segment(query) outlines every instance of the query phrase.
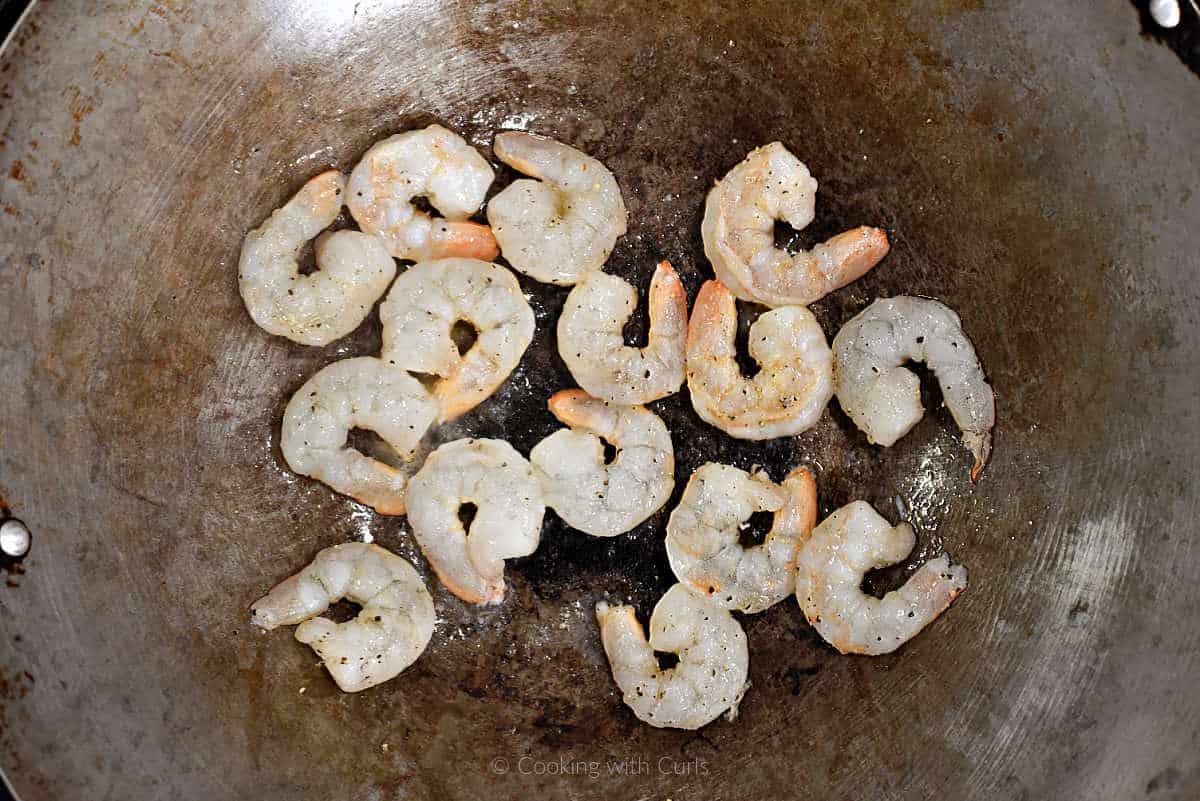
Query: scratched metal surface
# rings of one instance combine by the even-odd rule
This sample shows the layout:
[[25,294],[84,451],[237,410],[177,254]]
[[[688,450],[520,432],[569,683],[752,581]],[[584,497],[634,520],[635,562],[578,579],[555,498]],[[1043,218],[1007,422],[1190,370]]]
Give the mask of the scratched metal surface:
[[[883,799],[1194,799],[1200,789],[1200,592],[1197,588],[1198,311],[1200,85],[1169,51],[1137,36],[1137,12],[1127,2],[979,4],[958,0],[910,3],[739,3],[297,2],[261,2],[42,4],[0,60],[0,493],[36,533],[34,552],[0,590],[0,763],[23,798],[459,799],[464,798]],[[509,566],[510,597],[495,610],[468,609],[430,582],[442,620],[426,654],[398,680],[359,695],[338,693],[310,652],[283,631],[263,636],[246,623],[249,602],[324,546],[368,533],[426,569],[401,519],[382,519],[283,469],[276,434],[288,394],[324,363],[378,348],[378,319],[326,349],[303,348],[256,330],[239,303],[234,271],[241,238],[309,176],[330,164],[345,169],[378,137],[436,118],[486,147],[495,128],[524,127],[560,137],[603,158],[623,185],[631,224],[609,267],[645,287],[654,261],[667,256],[682,269],[691,298],[708,273],[697,231],[705,189],[755,144],[782,138],[821,179],[817,221],[799,242],[862,223],[887,225],[895,249],[873,274],[814,307],[829,334],[875,297],[908,292],[937,296],[960,311],[999,395],[996,458],[976,488],[945,409],[936,409],[893,450],[869,447],[834,404],[816,429],[792,441],[737,443],[698,422],[683,394],[654,405],[676,432],[679,483],[703,460],[766,465],[776,477],[800,461],[817,469],[823,511],[862,496],[895,518],[898,495],[922,537],[918,557],[942,545],[971,569],[971,587],[941,620],[893,656],[841,657],[820,642],[790,600],[746,620],[753,684],[737,719],[690,734],[641,726],[619,702],[590,611],[596,599],[633,599],[644,616],[671,579],[661,542],[665,513],[621,539],[589,540],[549,515],[540,551]],[[543,401],[570,380],[554,352],[551,329],[565,292],[526,283],[540,325],[534,344],[505,388],[450,432],[505,436],[524,452],[554,427]],[[912,563],[872,582],[891,587]]]

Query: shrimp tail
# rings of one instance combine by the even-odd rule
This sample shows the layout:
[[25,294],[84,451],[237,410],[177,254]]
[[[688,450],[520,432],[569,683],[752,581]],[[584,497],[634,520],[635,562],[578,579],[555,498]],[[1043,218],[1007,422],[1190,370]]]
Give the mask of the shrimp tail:
[[649,290],[649,313],[652,330],[665,322],[673,329],[685,330],[687,325],[687,301],[686,292],[680,279],[669,261],[664,260],[657,265]]
[[821,247],[828,253],[832,270],[826,277],[829,291],[845,286],[866,274],[888,254],[890,245],[886,232],[882,229],[866,226],[860,226],[837,235],[826,241]]
[[431,258],[435,259],[459,257],[491,262],[499,255],[499,246],[489,226],[468,221],[438,221],[434,228],[431,238]]
[[992,448],[992,438],[990,432],[966,432],[963,436],[964,441],[974,456],[975,460],[970,473],[971,482],[977,483],[984,467],[989,461]]

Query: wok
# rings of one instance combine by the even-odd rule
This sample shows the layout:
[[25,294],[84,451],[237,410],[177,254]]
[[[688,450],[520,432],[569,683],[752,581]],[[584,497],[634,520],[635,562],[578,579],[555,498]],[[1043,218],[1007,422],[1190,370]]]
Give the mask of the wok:
[[[0,493],[34,533],[33,552],[0,589],[0,763],[21,798],[671,799],[1194,799],[1200,792],[1200,599],[1197,581],[1200,194],[1200,85],[1168,50],[1137,36],[1137,11],[1129,2],[704,3],[379,2],[39,3],[0,63],[2,141]],[[324,546],[369,534],[427,571],[402,518],[382,518],[285,469],[278,448],[278,427],[288,395],[325,363],[378,350],[378,318],[326,349],[301,347],[258,330],[241,307],[234,273],[242,238],[310,176],[331,165],[346,171],[375,139],[437,120],[465,134],[487,153],[495,129],[524,127],[560,138],[603,159],[622,183],[631,222],[608,267],[645,290],[655,261],[672,259],[692,296],[710,273],[697,232],[706,189],[755,145],[782,139],[821,180],[816,224],[789,241],[805,245],[855,224],[886,225],[894,250],[877,270],[813,307],[829,336],[875,297],[906,293],[938,297],[960,312],[999,397],[995,458],[976,487],[968,481],[969,458],[930,380],[925,420],[893,449],[871,447],[836,406],[806,435],[757,444],[733,440],[698,422],[684,393],[653,405],[675,432],[678,492],[704,460],[768,467],[775,479],[799,462],[817,470],[822,514],[857,497],[915,525],[921,542],[912,561],[869,578],[874,592],[894,587],[922,558],[943,547],[970,569],[970,589],[940,620],[892,656],[842,657],[820,641],[791,600],[743,621],[750,643],[752,685],[737,720],[686,733],[642,726],[622,704],[600,647],[591,608],[599,598],[634,601],[643,620],[672,579],[662,544],[666,510],[629,535],[605,541],[570,531],[550,513],[538,552],[508,565],[509,598],[489,610],[462,605],[429,578],[441,620],[430,649],[398,679],[358,695],[338,692],[310,651],[283,631],[264,635],[248,625],[248,604]],[[566,291],[522,280],[536,310],[539,332],[518,370],[495,396],[434,440],[473,434],[507,438],[523,452],[556,427],[544,400],[571,381],[555,352],[552,328]]]

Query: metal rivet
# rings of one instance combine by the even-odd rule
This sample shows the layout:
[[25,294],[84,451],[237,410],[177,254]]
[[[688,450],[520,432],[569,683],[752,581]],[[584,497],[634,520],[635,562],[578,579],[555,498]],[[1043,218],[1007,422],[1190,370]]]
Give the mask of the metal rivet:
[[1179,24],[1181,17],[1181,13],[1179,4],[1177,0],[1151,0],[1149,8],[1151,14],[1156,23],[1165,28],[1174,28]]
[[18,559],[23,557],[29,552],[31,541],[31,534],[28,528],[20,521],[16,519],[9,519],[0,524],[0,550],[5,555],[11,558]]

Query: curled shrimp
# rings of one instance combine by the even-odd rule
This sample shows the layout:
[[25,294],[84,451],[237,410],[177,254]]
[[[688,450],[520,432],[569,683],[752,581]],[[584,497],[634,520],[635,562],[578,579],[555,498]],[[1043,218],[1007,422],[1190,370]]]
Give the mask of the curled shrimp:
[[519,179],[488,201],[487,216],[505,259],[517,270],[541,282],[565,285],[574,284],[589,272],[602,268],[619,236],[625,233],[627,213],[619,187],[611,172],[600,161],[555,140],[525,132],[503,132],[494,137],[495,156],[518,171],[539,180]]
[[[356,692],[384,682],[398,675],[421,655],[431,639],[436,619],[433,601],[423,581],[408,561],[374,544],[345,543],[320,550],[311,564],[274,587],[251,607],[253,624],[268,630],[285,625],[300,624],[295,633],[296,640],[309,645],[321,658],[332,677],[343,691]],[[342,597],[362,606],[356,618],[340,624],[319,616]]]
[[736,438],[758,440],[794,435],[814,426],[833,394],[832,355],[821,328],[812,313],[802,306],[785,306],[765,312],[749,328],[749,353],[762,367],[752,379],[744,378],[736,361],[735,336],[737,325],[737,310],[734,297],[720,281],[705,282],[696,299],[688,329],[686,371],[693,407],[702,419]]
[[637,303],[637,291],[621,278],[598,271],[591,272],[571,289],[564,305],[557,327],[559,352],[571,373],[580,386],[593,396],[617,404],[640,405],[674,394],[683,384],[687,328],[687,298],[682,284],[669,262],[663,261],[657,266],[649,290],[649,310],[650,324],[647,347],[640,349],[624,345],[623,330]]
[[[495,174],[486,160],[461,137],[437,124],[421,129],[398,134],[377,143],[368,150],[350,175],[347,203],[352,215],[364,231],[379,236],[390,254],[396,258],[416,261],[450,257],[476,258],[490,262],[499,252],[489,227],[467,220],[482,204]],[[434,218],[412,204],[416,197],[425,197],[445,218]]]
[[[514,369],[532,339],[535,326],[534,315],[514,275],[501,266],[477,260],[456,258],[421,262],[400,274],[379,311],[383,329],[381,358],[404,369],[439,376],[431,389],[440,406],[439,420],[444,421],[459,416],[489,397]],[[470,348],[461,354],[451,335],[454,324],[460,321],[472,324],[478,337]]]
[[294,393],[285,410],[281,434],[281,451],[293,471],[312,477],[386,515],[403,515],[406,477],[400,470],[345,446],[352,428],[374,430],[400,457],[412,452],[437,415],[437,403],[417,380],[401,369],[373,357],[358,357],[335,362],[320,370]]
[[[475,604],[495,604],[504,599],[504,559],[530,555],[538,546],[545,507],[541,489],[528,462],[505,441],[488,439],[460,439],[438,447],[409,483],[407,494],[408,518],[419,546],[442,583],[459,598]],[[467,530],[458,516],[463,505],[473,505],[476,513]]]
[[778,141],[754,150],[713,187],[708,195],[701,229],[705,254],[714,267],[715,274],[738,298],[771,306],[807,305],[864,275],[886,255],[890,247],[884,230],[864,226],[844,232],[810,250],[791,254],[774,246],[774,222],[782,219],[799,231],[814,219],[817,183],[805,166]]
[[[624,701],[640,720],[653,726],[697,730],[728,710],[731,721],[748,684],[748,648],[745,633],[730,613],[695,596],[680,584],[673,585],[660,599],[651,615],[649,641],[631,606],[610,606],[605,601],[595,605],[603,646]],[[678,654],[678,663],[672,668],[660,669],[655,651]]]
[[866,572],[903,561],[915,545],[915,534],[907,522],[893,527],[866,502],[856,501],[835,511],[815,528],[797,556],[796,597],[808,621],[838,652],[874,655],[892,652],[939,616],[967,586],[966,568],[951,564],[945,555],[924,563],[903,586],[879,599],[862,592],[861,585]]
[[994,395],[970,340],[965,336],[958,315],[939,301],[920,297],[902,296],[876,301],[844,325],[834,339],[834,375],[839,402],[845,412],[873,443],[889,447],[911,430],[923,415],[918,377],[902,365],[908,360],[925,362],[937,377],[946,405],[961,430],[964,442],[975,458],[970,479],[977,480],[991,453],[991,430],[995,421]]
[[315,244],[316,272],[301,276],[298,261],[300,248],[334,222],[342,206],[344,179],[338,172],[330,170],[311,178],[289,201],[273,213],[263,225],[246,236],[240,256],[238,272],[240,293],[251,318],[265,331],[307,345],[325,345],[351,332],[363,321],[395,275],[396,265],[378,239],[357,231],[339,231],[320,235]]
[[[719,463],[706,463],[693,474],[676,509],[672,512],[667,527],[666,548],[671,567],[681,583],[694,593],[723,608],[750,613],[761,612],[794,592],[797,551],[811,532],[816,521],[816,486],[812,475],[804,468],[795,469],[777,486],[763,472],[750,473]],[[756,512],[774,512],[773,525],[762,544],[746,549],[739,542],[739,529]]]
[[[554,432],[531,450],[530,460],[545,492],[546,502],[568,525],[594,536],[609,537],[629,531],[658,511],[667,501],[674,487],[674,455],[670,434],[660,417],[642,407],[610,405],[579,390],[563,390],[551,397],[548,406],[559,421],[571,427]],[[614,460],[606,465],[602,438],[618,449]]]

